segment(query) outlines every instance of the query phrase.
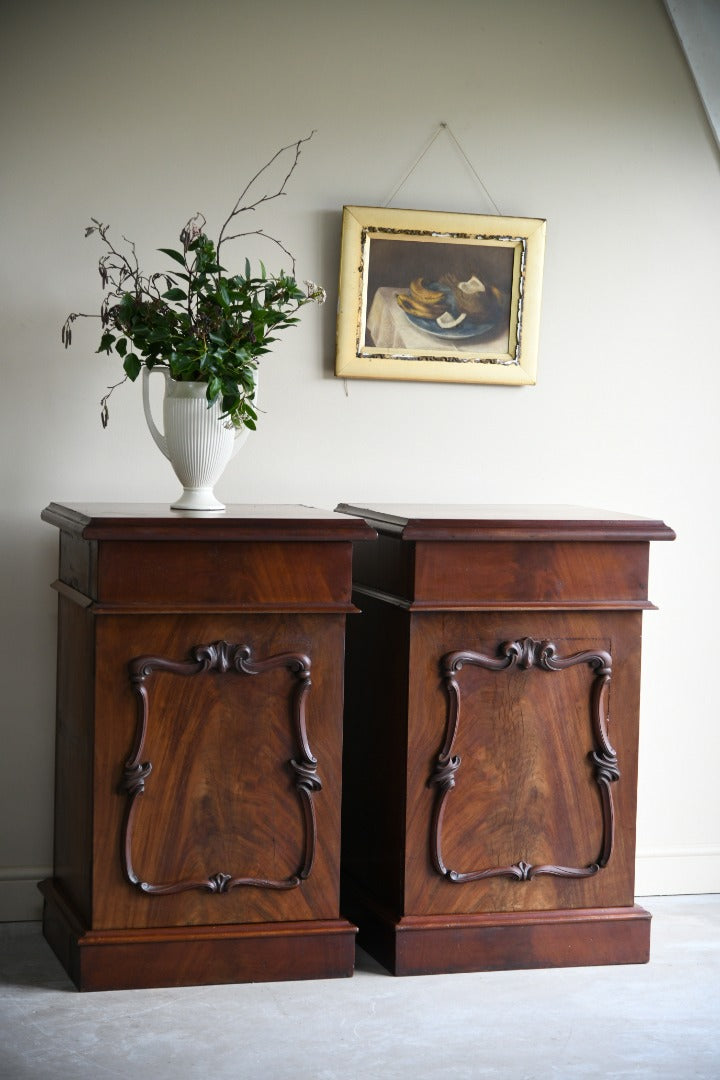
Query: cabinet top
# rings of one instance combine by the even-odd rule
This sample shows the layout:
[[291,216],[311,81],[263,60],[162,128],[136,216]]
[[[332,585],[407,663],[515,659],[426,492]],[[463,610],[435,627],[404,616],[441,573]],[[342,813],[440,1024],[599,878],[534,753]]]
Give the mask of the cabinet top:
[[564,505],[514,505],[492,504],[466,505],[440,504],[363,504],[341,503],[336,508],[338,512],[362,518],[380,533],[397,535],[406,540],[455,540],[480,541],[517,540],[631,541],[674,540],[676,533],[663,522],[625,513]]
[[89,540],[209,540],[213,541],[270,540],[290,541],[297,540],[337,541],[371,539],[377,534],[362,518],[302,505],[264,504],[230,504],[224,512],[200,512],[171,510],[167,505],[144,503],[65,503],[51,502],[41,514],[43,520],[73,535]]

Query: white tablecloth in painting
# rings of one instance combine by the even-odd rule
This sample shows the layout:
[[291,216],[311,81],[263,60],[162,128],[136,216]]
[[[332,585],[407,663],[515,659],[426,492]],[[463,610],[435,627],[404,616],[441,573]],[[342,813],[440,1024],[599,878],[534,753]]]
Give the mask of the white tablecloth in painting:
[[446,355],[469,353],[506,353],[508,349],[508,337],[506,327],[479,337],[456,340],[430,334],[411,322],[396,300],[397,293],[406,293],[408,288],[383,286],[377,290],[372,300],[367,318],[367,329],[375,347],[391,350],[410,349],[414,351],[441,350]]

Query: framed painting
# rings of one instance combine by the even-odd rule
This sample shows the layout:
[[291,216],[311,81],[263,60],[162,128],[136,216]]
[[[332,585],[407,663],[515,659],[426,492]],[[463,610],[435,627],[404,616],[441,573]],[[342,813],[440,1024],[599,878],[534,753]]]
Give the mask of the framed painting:
[[340,377],[517,385],[535,384],[536,375],[545,233],[544,219],[483,216],[443,212],[344,206],[343,218],[337,332],[336,374]]

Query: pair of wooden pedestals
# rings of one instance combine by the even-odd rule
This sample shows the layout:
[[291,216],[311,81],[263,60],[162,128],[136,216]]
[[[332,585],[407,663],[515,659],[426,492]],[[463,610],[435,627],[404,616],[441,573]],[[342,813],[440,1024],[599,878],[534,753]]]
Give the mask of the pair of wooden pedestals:
[[397,974],[647,961],[650,915],[633,903],[641,618],[647,602],[648,542],[675,537],[662,522],[569,507],[340,506],[336,514],[299,506],[234,506],[222,515],[181,514],[149,505],[49,505],[42,517],[60,530],[54,877],[42,883],[45,935],[78,988],[85,990],[346,976],[353,972],[356,925],[361,944]]

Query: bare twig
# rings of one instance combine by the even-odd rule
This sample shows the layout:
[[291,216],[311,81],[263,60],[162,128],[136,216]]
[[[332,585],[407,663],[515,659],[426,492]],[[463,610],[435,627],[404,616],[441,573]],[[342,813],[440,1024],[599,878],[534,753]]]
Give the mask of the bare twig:
[[292,253],[276,238],[266,233],[261,227],[260,229],[243,232],[232,235],[224,238],[228,242],[235,239],[255,235],[259,235],[268,240],[276,244],[288,257],[291,261],[292,267],[291,273],[294,278],[296,270],[296,260]]
[[[242,191],[233,209],[221,228],[216,248],[218,255],[218,262],[221,244],[231,237],[225,237],[226,229],[233,218],[244,212],[256,209],[256,207],[266,202],[271,201],[285,194],[285,188],[299,161],[302,145],[310,140],[316,132],[312,130],[310,135],[279,149],[273,156],[253,177]],[[278,190],[271,194],[262,196],[248,205],[241,205],[243,200],[254,183],[277,159],[280,155],[294,148],[294,157],[290,167]]]

